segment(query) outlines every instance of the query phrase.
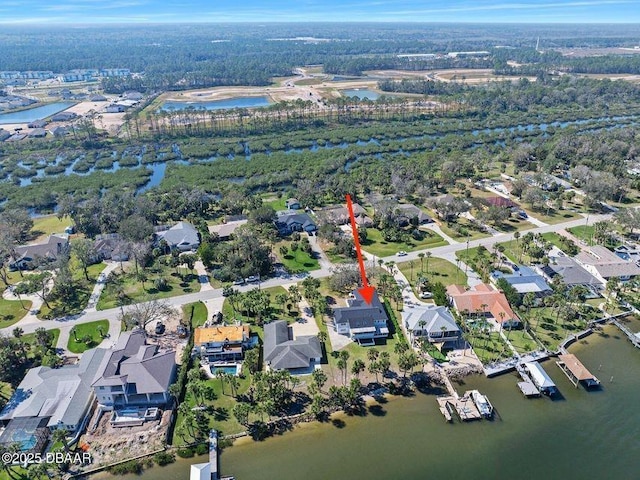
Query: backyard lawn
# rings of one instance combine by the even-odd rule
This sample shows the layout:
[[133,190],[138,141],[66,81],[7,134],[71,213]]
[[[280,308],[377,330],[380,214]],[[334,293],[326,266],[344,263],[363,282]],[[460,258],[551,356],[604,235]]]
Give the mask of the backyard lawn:
[[426,236],[421,240],[417,240],[411,239],[406,242],[387,242],[383,240],[381,232],[377,229],[371,228],[367,228],[367,239],[361,243],[364,250],[373,255],[380,257],[385,257],[394,255],[399,251],[411,251],[442,246],[449,244],[444,239],[435,233],[430,231],[420,231]]
[[183,318],[185,324],[190,325],[194,328],[201,326],[207,321],[208,311],[206,306],[201,300],[196,302],[190,303],[182,306]]
[[438,258],[431,258],[427,260],[426,256],[422,262],[422,268],[420,260],[416,260],[398,263],[397,266],[414,288],[414,292],[418,293],[415,289],[419,275],[426,277],[431,283],[441,282],[445,287],[452,284],[458,284],[467,285],[467,278],[465,273],[454,264],[444,259]]
[[[319,269],[320,268],[318,259],[307,253],[300,248],[298,248],[294,251],[291,250],[291,242],[281,242],[276,245],[274,250],[278,257],[289,273],[301,273]],[[286,255],[284,255],[278,250],[282,246],[286,246],[288,250]]]
[[508,340],[518,353],[522,354],[528,352],[538,350],[539,346],[535,340],[527,333],[525,329],[514,329],[510,331],[505,329],[504,333]]
[[38,217],[33,219],[34,224],[31,233],[36,240],[43,240],[49,235],[56,233],[64,233],[65,228],[73,224],[72,219],[68,216],[63,217],[60,221],[56,215],[48,215],[46,216]]
[[99,321],[90,322],[77,325],[71,330],[69,339],[67,349],[73,353],[82,353],[87,350],[95,347],[101,343],[104,338],[100,332],[100,328],[103,334],[107,336],[109,329],[109,320],[97,320]]
[[512,356],[512,352],[501,337],[498,332],[482,333],[480,330],[467,333],[465,335],[466,340],[471,344],[475,353],[483,364],[484,364],[509,358]]

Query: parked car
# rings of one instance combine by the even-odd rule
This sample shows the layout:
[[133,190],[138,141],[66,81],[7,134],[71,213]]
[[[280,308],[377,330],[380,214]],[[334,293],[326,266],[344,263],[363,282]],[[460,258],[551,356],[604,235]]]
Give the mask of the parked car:
[[397,251],[397,256],[398,256],[402,257],[407,255],[407,252],[405,251],[399,251],[398,253]]
[[421,292],[419,296],[422,299],[429,299],[433,298],[433,294],[430,292]]
[[237,279],[232,283],[235,285],[244,285],[245,281],[245,279],[239,278],[241,279]]
[[156,323],[155,329],[155,333],[158,335],[160,335],[164,333],[166,328],[164,324],[160,321]]
[[252,275],[246,278],[245,277],[245,282],[250,283],[256,282],[259,280],[259,276],[254,276]]

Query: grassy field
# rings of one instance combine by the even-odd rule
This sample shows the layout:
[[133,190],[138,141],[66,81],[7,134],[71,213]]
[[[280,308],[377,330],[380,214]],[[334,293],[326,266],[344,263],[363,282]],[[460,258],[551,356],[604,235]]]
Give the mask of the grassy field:
[[[113,283],[109,282],[103,292],[98,302],[97,309],[101,310],[118,307],[118,288],[121,288],[128,303],[135,303],[147,297],[151,299],[160,299],[199,291],[198,276],[194,273],[185,273],[184,267],[180,269],[180,273],[165,265],[159,258],[153,265],[145,270],[146,279],[144,285],[136,277],[133,265],[126,266],[124,275],[119,269],[114,272],[115,277],[120,287]],[[154,281],[163,277],[167,283],[166,289],[161,290],[155,289]]]
[[286,210],[286,204],[287,196],[283,196],[279,198],[273,194],[266,194],[263,198],[263,205],[267,206],[271,206],[275,211]]
[[367,228],[367,239],[362,244],[363,249],[374,256],[383,257],[394,255],[399,251],[411,251],[437,247],[449,244],[437,234],[432,232],[424,232],[425,236],[421,241],[413,240],[406,242],[387,242],[383,240],[381,232],[373,228]]
[[[292,242],[284,241],[286,242],[280,242],[275,245],[274,251],[282,264],[283,264],[289,273],[301,273],[316,270],[320,268],[318,259],[315,258],[305,252],[300,248],[294,251],[290,249]],[[279,249],[283,246],[287,246],[288,251],[286,255],[282,255]]]
[[520,354],[537,350],[538,346],[537,342],[527,333],[525,329],[515,329],[511,331],[505,330],[504,332],[508,340],[511,344],[516,350]]
[[[99,320],[97,321],[76,325],[71,332],[67,347],[68,350],[74,353],[82,353],[87,350],[93,348],[102,342],[103,338],[100,332],[99,328],[102,329],[103,334],[107,334],[109,330],[109,320]],[[83,340],[87,336],[91,336],[91,340],[88,344]],[[74,340],[77,336],[78,341]],[[75,331],[75,337],[73,332],[73,331]]]
[[[279,286],[275,287],[267,288],[261,290],[269,294],[270,298],[271,313],[270,318],[274,320],[279,319],[283,319],[290,322],[296,320],[298,317],[299,313],[297,309],[297,305],[293,307],[291,311],[287,310],[282,304],[276,301],[276,296],[280,294],[286,294],[287,292],[284,287]],[[222,311],[224,320],[227,323],[231,323],[233,319],[248,323],[253,323],[255,319],[252,317],[248,317],[241,311],[234,311],[231,303],[228,298],[225,298]]]
[[570,233],[584,242],[589,245],[591,245],[593,239],[595,228],[591,225],[581,225],[567,229]]
[[440,227],[443,232],[455,240],[460,241],[472,240],[489,237],[488,233],[483,232],[473,229],[469,227],[470,222],[467,218],[461,217],[456,220],[455,223],[464,229],[463,232],[464,233],[465,229],[468,235],[462,234],[455,230],[450,226],[446,223],[442,223]]
[[[428,279],[430,283],[440,282],[446,286],[453,284],[458,284],[467,285],[467,277],[463,271],[454,264],[444,259],[438,258],[429,258],[427,271],[427,259],[424,257],[423,262],[422,275]],[[421,260],[414,260],[411,262],[402,262],[397,264],[397,266],[413,287],[416,293],[415,287],[418,277],[421,273]],[[413,261],[413,269],[410,265]]]
[[195,328],[201,326],[206,322],[208,315],[208,311],[206,305],[202,301],[199,301],[188,304],[182,306],[183,318],[186,324],[191,325]]
[[26,315],[31,308],[32,302],[28,300],[22,300],[22,304],[19,300],[12,301],[3,299],[0,295],[0,328],[6,328],[16,323]]
[[561,223],[581,218],[579,214],[571,211],[565,210],[551,210],[548,215],[544,213],[523,208],[529,216],[531,216],[545,223],[550,224],[554,224]]
[[[36,345],[36,337],[35,333],[31,333],[29,334],[25,334],[20,338],[24,341],[22,342],[28,343],[33,346]],[[60,335],[60,329],[54,329],[49,330],[53,335],[53,339],[51,343],[54,347],[57,345],[58,339]]]
[[482,363],[484,364],[512,357],[512,352],[503,340],[498,332],[490,332],[489,334],[477,332],[467,333],[465,336],[467,340],[473,347],[474,351]]
[[59,220],[56,215],[46,215],[48,216],[39,217],[34,219],[34,225],[30,232],[33,235],[34,239],[41,240],[54,233],[63,233],[66,227],[67,227],[73,224],[71,217],[66,216]]

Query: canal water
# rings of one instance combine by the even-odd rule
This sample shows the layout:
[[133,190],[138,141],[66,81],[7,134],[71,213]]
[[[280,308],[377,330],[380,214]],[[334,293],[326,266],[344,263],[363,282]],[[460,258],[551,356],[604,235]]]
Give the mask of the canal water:
[[33,122],[33,121],[51,116],[68,108],[76,104],[74,102],[58,102],[23,110],[17,112],[0,114],[0,124],[13,124]]
[[[365,417],[342,417],[343,424],[307,424],[281,436],[261,442],[246,440],[224,450],[221,456],[222,473],[235,476],[237,480],[291,480],[362,479],[372,480],[439,479],[630,479],[637,478],[640,465],[640,353],[613,327],[606,327],[604,335],[592,335],[570,349],[604,383],[601,391],[587,392],[581,388],[575,389],[552,360],[545,362],[544,367],[559,387],[563,398],[555,401],[544,398],[527,400],[518,391],[514,373],[489,380],[482,376],[467,378],[465,385],[455,385],[460,393],[476,387],[489,396],[500,416],[493,421],[447,424],[439,411],[434,397],[419,393],[413,398],[393,399]],[[206,457],[179,461],[171,466],[150,469],[141,476],[118,477],[128,480],[183,480],[189,477],[189,464],[205,461]],[[97,478],[114,478],[104,474]]]
[[347,90],[341,90],[340,93],[345,97],[356,97],[361,100],[366,99],[373,100],[377,100],[380,96],[380,94],[374,91],[367,89],[349,89]]
[[174,111],[185,110],[191,108],[197,110],[214,110],[240,108],[251,108],[269,106],[271,103],[268,97],[264,96],[257,96],[255,97],[236,97],[224,100],[193,102],[182,102],[170,101],[166,102],[161,106],[161,110],[170,111]]

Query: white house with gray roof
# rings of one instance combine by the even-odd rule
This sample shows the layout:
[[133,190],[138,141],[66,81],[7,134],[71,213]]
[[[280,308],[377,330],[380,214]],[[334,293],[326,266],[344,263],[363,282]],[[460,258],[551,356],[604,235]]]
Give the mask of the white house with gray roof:
[[[73,433],[81,429],[88,416],[90,409],[95,397],[91,385],[99,373],[104,358],[107,353],[106,349],[97,348],[84,352],[79,362],[73,365],[67,365],[53,369],[49,367],[41,366],[29,370],[4,408],[0,413],[0,423],[10,428],[11,424],[29,419],[43,419],[37,424],[53,429],[64,428]],[[0,438],[0,443],[4,443],[3,434]]]
[[637,276],[640,276],[640,267],[636,263],[622,258],[603,246],[596,245],[587,248],[580,252],[574,259],[579,263],[589,272],[604,283],[613,278],[623,281],[627,281]]
[[436,343],[442,343],[451,341],[455,342],[459,340],[461,336],[461,331],[449,309],[444,306],[416,306],[402,311],[402,321],[409,335],[412,344],[419,338],[426,338],[429,342]]
[[359,292],[356,289],[347,300],[347,307],[339,308],[334,309],[334,322],[337,333],[349,336],[353,340],[360,344],[369,346],[375,344],[375,339],[388,337],[389,331],[387,324],[388,318],[383,306],[380,301],[377,294],[374,294],[371,304],[367,304]]
[[164,240],[170,249],[183,251],[194,251],[200,246],[200,237],[198,231],[191,223],[182,221],[168,229],[156,232],[156,243],[159,243]]
[[169,386],[174,382],[176,367],[174,351],[158,352],[158,345],[147,345],[146,340],[146,335],[142,328],[127,332],[123,332],[114,348],[108,351],[101,365],[97,378],[92,384],[99,403],[102,408],[109,410],[126,406],[147,407],[157,407],[166,405],[170,401]]
[[267,369],[276,370],[288,370],[294,373],[305,373],[316,364],[320,362],[322,355],[322,351],[320,343],[317,337],[313,335],[309,336],[299,336],[294,339],[292,328],[288,326],[287,322],[282,320],[269,323],[264,326],[264,361]]

